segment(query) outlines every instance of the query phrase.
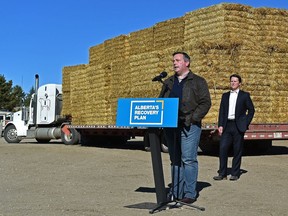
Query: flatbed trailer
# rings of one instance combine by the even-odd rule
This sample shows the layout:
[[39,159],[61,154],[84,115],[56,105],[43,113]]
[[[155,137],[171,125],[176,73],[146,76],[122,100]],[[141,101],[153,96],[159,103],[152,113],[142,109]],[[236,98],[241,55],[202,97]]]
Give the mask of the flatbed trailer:
[[[109,143],[122,144],[126,143],[127,141],[136,137],[143,137],[144,141],[144,148],[149,149],[149,142],[147,138],[148,134],[148,128],[130,127],[120,127],[113,125],[67,125],[61,130],[70,129],[64,133],[69,133],[69,130],[74,129],[80,134],[80,141],[82,145],[89,145],[89,144],[101,142],[101,144]],[[267,148],[271,147],[273,140],[288,140],[288,123],[282,123],[276,124],[251,124],[246,132],[244,136],[245,143],[248,147],[252,147],[256,150],[258,149],[262,151],[267,149]],[[217,124],[207,124],[202,126],[202,131],[200,143],[199,145],[200,151],[214,151],[218,146],[220,138],[218,134],[217,128]],[[168,149],[165,140],[163,136],[162,130],[160,128],[159,133],[159,137],[162,151],[167,153]]]
[[[271,124],[265,123],[261,124],[250,124],[249,129],[245,132],[244,139],[247,140],[288,140],[288,123],[273,123]],[[211,125],[204,125],[203,130],[211,131],[210,132],[212,136],[217,136],[217,126],[218,125],[215,124]]]
[[80,143],[83,145],[88,145],[99,142],[102,142],[103,144],[108,143],[114,143],[123,144],[127,142],[127,141],[136,137],[136,136],[143,137],[147,134],[147,128],[132,127],[128,127],[112,125],[74,125],[70,124],[72,125],[66,125],[62,127],[62,131],[67,134],[68,133],[69,134],[72,128],[73,129],[75,130],[79,133],[80,137]]
[[250,125],[249,129],[245,134],[244,138],[247,140],[287,140],[288,138],[288,123],[283,123],[279,124],[254,124]]

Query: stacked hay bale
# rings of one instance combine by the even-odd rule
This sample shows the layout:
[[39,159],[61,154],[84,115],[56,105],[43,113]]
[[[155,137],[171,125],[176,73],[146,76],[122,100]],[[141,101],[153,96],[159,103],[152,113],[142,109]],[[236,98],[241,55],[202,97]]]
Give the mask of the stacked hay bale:
[[[129,58],[130,64],[129,70],[131,74],[131,92],[130,97],[157,97],[159,94],[159,90],[162,86],[157,83],[152,83],[151,79],[162,71],[171,66],[171,53],[167,54],[167,48],[172,46],[183,45],[184,22],[182,17],[174,19],[169,20],[157,24],[150,29],[148,29],[144,32],[140,32],[137,34],[138,38],[140,33],[151,43],[146,44],[146,49],[138,49],[136,44],[132,41],[140,39],[135,38],[136,34],[131,34],[128,42],[135,46],[131,46],[131,54]],[[150,33],[150,37],[145,35]],[[167,62],[167,57],[170,59]]]
[[63,97],[63,106],[62,111],[64,111],[65,115],[71,115],[73,119],[73,122],[78,123],[82,122],[82,117],[85,116],[85,98],[87,95],[85,94],[87,90],[87,83],[88,79],[86,73],[87,65],[83,64],[81,65],[71,66],[63,68],[63,73],[62,71],[63,79],[62,85]]
[[154,49],[154,28],[152,27],[150,28],[148,28],[134,32],[130,33],[129,36],[130,51],[130,55],[135,55],[148,52],[152,52]]
[[[210,124],[217,123],[219,105],[223,92],[229,90],[229,77],[233,72],[241,75],[243,79],[242,89],[250,92],[256,108],[256,113],[253,123],[279,123],[288,121],[288,91],[286,87],[288,83],[288,10],[261,8],[254,8],[238,4],[220,4],[214,6],[190,12],[181,17],[158,23],[152,27],[134,32],[129,35],[122,35],[90,48],[90,57],[88,65],[65,67],[63,71],[63,81],[64,101],[63,114],[72,114],[74,124],[115,124],[117,104],[117,98],[126,98],[157,97],[161,88],[161,84],[150,81],[154,76],[165,70],[172,76],[172,53],[176,51],[186,51],[192,57],[191,70],[202,76],[207,80],[212,100],[212,107],[202,123]],[[85,100],[84,102],[79,99],[80,94]]]
[[[108,93],[111,94],[111,90],[106,82],[107,80],[106,73],[110,66],[106,64],[106,61],[103,61],[104,58],[108,60],[109,56],[105,54],[105,45],[110,42],[105,43],[95,46],[91,47],[89,51],[89,67],[88,71],[89,81],[89,91],[84,94],[90,95],[87,101],[88,105],[87,110],[88,110],[86,114],[87,117],[85,121],[82,120],[79,124],[85,124],[89,125],[96,124],[93,122],[97,122],[97,124],[105,124],[110,120],[110,115],[105,111],[109,106],[108,97],[109,97]],[[111,59],[112,61],[112,56]]]
[[150,76],[155,73],[158,69],[158,57],[154,50],[154,27],[149,28],[134,32],[129,35],[130,53],[129,60],[129,67],[127,73],[131,73],[130,87],[130,93],[129,97],[146,97],[152,93],[150,92],[155,92],[152,88]]
[[110,124],[114,123],[115,125],[116,117],[117,103],[117,99],[121,97],[128,97],[130,92],[131,80],[131,75],[128,70],[129,66],[128,58],[130,50],[130,46],[128,42],[128,36],[122,35],[109,40],[104,41],[105,52],[101,53],[103,57],[103,62],[105,66],[104,78],[105,88],[107,89],[103,90],[99,89],[101,94],[100,98],[106,98],[107,104],[106,109],[102,111],[106,114],[107,118],[107,123]]
[[[256,112],[253,123],[279,123],[288,121],[287,95],[288,91],[285,89],[285,85],[273,85],[279,76],[283,78],[283,83],[287,83],[288,79],[287,66],[288,19],[288,12],[284,10],[264,8],[254,8],[247,6],[236,4],[222,4],[211,7],[202,9],[197,11],[185,14],[185,47],[191,54],[194,61],[192,65],[192,69],[205,77],[208,82],[213,104],[210,111],[204,120],[207,123],[217,122],[218,109],[222,93],[229,89],[229,76],[234,73],[240,74],[243,79],[242,89],[250,92],[253,100],[255,104]],[[279,62],[274,66],[272,66],[275,61]],[[191,38],[197,38],[194,42]],[[282,54],[277,54],[277,52],[282,52]],[[277,57],[277,61],[273,56]]]
[[[103,92],[107,92],[109,93],[111,91],[107,85],[106,87],[106,79],[105,75],[106,69],[103,64],[101,64],[97,65],[89,66],[86,72],[89,78],[87,91],[82,93],[88,96],[85,102],[85,106],[86,114],[81,118],[79,123],[77,124],[82,124],[84,123],[90,125],[94,123],[92,122],[98,122],[98,124],[105,124],[108,120],[110,118],[105,111],[109,105],[108,98],[103,96]],[[82,109],[84,108],[83,106]]]

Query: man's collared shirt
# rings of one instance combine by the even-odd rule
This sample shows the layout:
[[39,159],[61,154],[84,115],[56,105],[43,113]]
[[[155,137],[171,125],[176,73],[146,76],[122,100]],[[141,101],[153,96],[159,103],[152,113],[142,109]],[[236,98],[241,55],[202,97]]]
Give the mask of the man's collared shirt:
[[230,92],[229,103],[229,107],[228,118],[229,120],[233,120],[235,119],[235,115],[236,103],[239,91],[239,89],[238,89],[234,91],[231,90]]

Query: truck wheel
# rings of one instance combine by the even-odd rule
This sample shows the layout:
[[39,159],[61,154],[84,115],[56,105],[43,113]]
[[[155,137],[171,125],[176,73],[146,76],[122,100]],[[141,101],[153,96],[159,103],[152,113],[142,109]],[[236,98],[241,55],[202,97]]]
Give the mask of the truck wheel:
[[18,143],[22,140],[17,136],[17,131],[14,125],[9,125],[4,131],[4,139],[5,139],[7,143]]
[[73,128],[69,128],[70,133],[69,135],[65,134],[62,130],[61,133],[61,138],[62,142],[66,145],[74,145],[79,143],[79,134],[77,130]]

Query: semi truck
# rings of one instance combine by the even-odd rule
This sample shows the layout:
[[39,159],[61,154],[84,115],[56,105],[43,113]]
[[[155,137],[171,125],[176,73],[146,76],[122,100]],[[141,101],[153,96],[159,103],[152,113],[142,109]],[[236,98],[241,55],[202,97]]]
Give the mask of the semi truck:
[[72,125],[72,118],[68,115],[61,115],[62,105],[62,84],[46,84],[39,87],[39,75],[35,74],[35,92],[32,96],[30,102],[29,107],[22,107],[20,111],[15,112],[13,115],[13,120],[7,122],[3,130],[3,136],[7,143],[18,143],[24,139],[36,139],[38,143],[46,143],[52,140],[61,140],[64,144],[69,145],[79,144],[81,138],[81,144],[87,145],[93,141],[109,143],[115,142],[120,143],[126,143],[128,139],[134,138],[137,136],[144,136],[147,129],[143,128],[117,127],[114,125]]
[[36,139],[40,143],[44,143],[48,142],[52,139],[62,139],[63,143],[69,144],[74,143],[72,144],[78,143],[79,137],[77,133],[74,129],[70,129],[70,131],[68,135],[61,130],[64,126],[70,122],[69,116],[61,116],[62,102],[62,85],[56,84],[47,84],[39,87],[39,77],[36,73],[35,80],[35,92],[31,98],[29,107],[22,107],[20,111],[13,113],[13,120],[6,123],[3,134],[5,140],[9,143],[18,143],[24,139]]
[[[19,111],[14,113],[12,120],[7,122],[4,129],[4,139],[9,143],[18,143],[24,139],[35,139],[40,143],[46,143],[52,140],[57,140],[61,139],[64,144],[69,145],[81,144],[86,145],[93,143],[108,144],[106,143],[124,144],[130,139],[137,137],[142,137],[144,141],[144,148],[149,151],[148,128],[126,127],[118,127],[115,125],[74,125],[72,116],[61,116],[62,102],[62,84],[46,84],[39,87],[39,76],[35,75],[35,93],[32,95],[29,107],[24,107]],[[265,150],[271,146],[273,140],[288,140],[288,123],[274,124],[269,124],[251,124],[245,135],[245,143],[259,150]],[[198,150],[206,152],[215,150],[219,141],[216,124],[207,124],[202,126],[202,132],[201,139]],[[159,136],[162,152],[169,152],[161,129],[159,128]]]

